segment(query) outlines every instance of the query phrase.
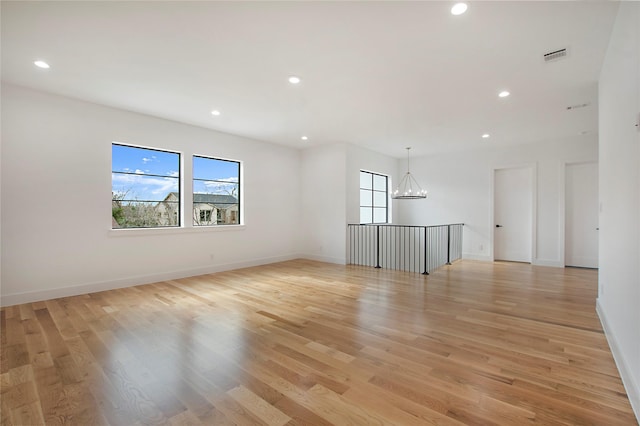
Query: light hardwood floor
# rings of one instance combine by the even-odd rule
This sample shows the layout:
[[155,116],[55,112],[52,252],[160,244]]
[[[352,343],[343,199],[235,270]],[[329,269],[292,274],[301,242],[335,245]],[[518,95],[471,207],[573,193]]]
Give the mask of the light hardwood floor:
[[388,425],[457,424],[632,425],[636,423],[595,310],[597,272],[591,270],[548,268],[519,264],[461,261],[433,272],[430,276],[301,260],[10,307],[1,310],[2,351],[1,400],[2,425],[68,424],[85,425],[183,424],[238,425]]

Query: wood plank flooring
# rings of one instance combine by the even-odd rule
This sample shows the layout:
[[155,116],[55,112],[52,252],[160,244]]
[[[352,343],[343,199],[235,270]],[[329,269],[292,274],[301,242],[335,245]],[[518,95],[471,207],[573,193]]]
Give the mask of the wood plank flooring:
[[253,268],[8,307],[1,310],[1,425],[198,425],[494,425],[637,425],[595,310],[597,272],[591,270],[548,268],[519,264],[461,261],[433,272],[431,276],[299,260]]

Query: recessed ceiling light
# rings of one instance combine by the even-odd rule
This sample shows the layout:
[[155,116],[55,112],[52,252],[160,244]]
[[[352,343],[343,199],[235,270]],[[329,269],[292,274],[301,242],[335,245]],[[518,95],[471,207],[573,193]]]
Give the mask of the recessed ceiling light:
[[502,98],[507,97],[510,95],[510,92],[506,91],[501,91],[498,96]]
[[309,139],[308,138],[307,136],[303,136],[302,135],[301,140],[305,141]]
[[451,13],[454,15],[460,15],[466,12],[466,11],[468,7],[466,3],[456,3],[451,9]]
[[211,114],[215,116],[219,116],[221,114],[220,111],[216,110],[213,110],[212,112],[211,110]]
[[482,138],[486,139],[490,137],[490,135],[486,133],[482,135]]
[[299,77],[295,76],[290,76],[288,80],[291,84],[297,84],[301,82],[301,79]]
[[40,68],[47,69],[51,68],[50,67],[46,62],[39,60],[35,61],[34,60],[34,65]]

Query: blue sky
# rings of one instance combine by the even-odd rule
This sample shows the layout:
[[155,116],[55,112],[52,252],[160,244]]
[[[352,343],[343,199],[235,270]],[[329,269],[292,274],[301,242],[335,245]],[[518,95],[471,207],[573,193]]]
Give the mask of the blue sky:
[[[177,192],[179,183],[180,158],[179,154],[175,153],[124,146],[112,144],[112,171],[121,173],[112,173],[112,192],[119,194],[127,193],[125,199],[132,199],[152,201],[161,201],[171,192]],[[213,161],[207,158],[194,157],[194,178],[214,180],[218,182],[210,182],[194,181],[194,192],[229,194],[237,186],[239,171],[238,163],[227,161]],[[191,161],[190,157],[184,161]],[[186,188],[192,186],[187,183]]]
[[193,157],[193,175],[194,179],[202,179],[207,181],[194,180],[193,185],[193,189],[194,193],[209,193],[232,194],[238,194],[237,188],[238,184],[239,168],[239,163],[230,161],[226,161],[200,157]]

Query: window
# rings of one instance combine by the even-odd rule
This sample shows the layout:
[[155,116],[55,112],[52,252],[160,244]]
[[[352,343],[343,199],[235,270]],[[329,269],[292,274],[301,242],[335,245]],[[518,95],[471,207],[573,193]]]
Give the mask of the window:
[[[240,212],[240,162],[199,156],[193,156],[193,208],[194,226],[239,224]],[[208,211],[208,215],[202,215],[203,211]]]
[[112,148],[112,228],[139,228],[176,227],[180,226],[180,195],[179,191],[180,171],[180,153],[123,145],[113,143]]
[[380,174],[364,171],[360,171],[360,223],[388,223],[388,177]]
[[201,210],[200,213],[200,222],[209,222],[211,219],[211,210]]

